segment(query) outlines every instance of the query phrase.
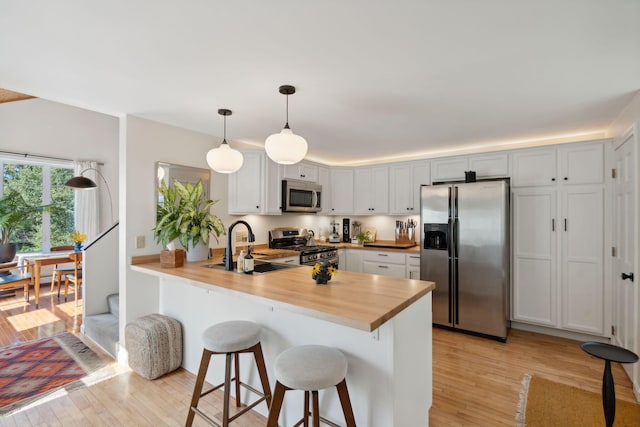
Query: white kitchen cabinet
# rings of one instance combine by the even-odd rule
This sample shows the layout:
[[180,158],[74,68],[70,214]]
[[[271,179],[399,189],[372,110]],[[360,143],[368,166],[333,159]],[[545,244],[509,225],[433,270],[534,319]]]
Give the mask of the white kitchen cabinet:
[[547,326],[555,326],[557,322],[556,313],[557,293],[557,269],[556,214],[557,208],[556,201],[557,195],[554,189],[543,188],[541,189],[530,189],[514,190],[512,200],[513,212],[513,295],[512,318],[516,320]]
[[228,185],[228,196],[229,204],[228,211],[230,215],[258,214],[281,215],[281,169],[279,165],[267,158],[265,152],[252,150],[242,151],[244,160],[243,165],[237,172],[229,174]]
[[540,149],[522,150],[515,151],[511,155],[511,163],[512,167],[511,180],[512,187],[535,186],[550,186],[555,185],[557,178],[556,148],[538,148]]
[[283,165],[283,179],[291,179],[308,181],[313,182],[318,182],[318,166],[304,161],[291,165]]
[[511,183],[513,187],[538,186],[552,186],[558,184],[566,185],[599,184],[604,181],[604,145],[601,141],[585,143],[575,143],[552,147],[514,151],[511,155],[512,170],[511,175]]
[[559,171],[558,180],[564,184],[599,184],[603,182],[604,176],[604,147],[602,143],[591,143],[587,144],[570,144],[558,148],[559,160]]
[[264,156],[265,173],[264,174],[264,200],[262,204],[263,208],[261,213],[269,215],[282,215],[282,188],[281,184],[282,178],[282,166],[269,159],[268,156]]
[[420,280],[420,256],[419,252],[414,254],[406,254],[406,279],[413,279]]
[[602,185],[591,185],[579,186],[559,184],[553,187],[514,189],[513,194],[513,320],[597,335],[605,336],[604,307],[608,300],[604,292],[604,256],[603,249],[604,227],[604,189]]
[[411,214],[419,215],[420,206],[420,185],[430,185],[430,166],[428,161],[417,161],[415,162],[406,162],[389,165],[389,213],[402,215]]
[[396,252],[372,251],[365,251],[363,256],[362,271],[365,273],[404,278],[406,275],[406,258],[404,253]]
[[264,152],[256,151],[242,151],[244,159],[242,167],[236,172],[229,175],[228,186],[229,196],[229,214],[233,215],[240,214],[256,214],[261,213],[263,201],[263,187],[265,156]]
[[353,272],[363,272],[363,256],[365,251],[361,250],[349,249],[346,252],[346,270]]
[[465,156],[457,156],[454,157],[435,159],[431,161],[431,183],[450,181],[463,181],[466,177],[464,172],[469,170],[468,165],[468,158]]
[[605,333],[604,316],[604,301],[606,301],[603,276],[603,239],[604,235],[603,188],[599,186],[575,186],[563,188],[560,193],[561,207],[561,219],[560,230],[562,271],[561,275],[562,303],[561,324],[562,328],[601,335]]
[[389,170],[388,166],[377,166],[373,167],[363,167],[355,169],[354,188],[354,194],[355,198],[354,207],[354,213],[363,215],[384,214],[388,214],[389,186]]
[[347,267],[347,250],[345,249],[338,249],[337,253],[338,255],[339,262],[338,267],[339,270],[349,271]]
[[353,168],[332,168],[330,175],[331,188],[330,201],[330,215],[349,215],[354,213],[354,172]]
[[329,168],[325,167],[318,167],[318,183],[322,186],[321,199],[321,210],[318,214],[331,214],[331,172]]
[[508,160],[508,153],[490,153],[488,154],[472,155],[468,157],[468,171],[476,171],[476,179],[486,178],[509,177]]

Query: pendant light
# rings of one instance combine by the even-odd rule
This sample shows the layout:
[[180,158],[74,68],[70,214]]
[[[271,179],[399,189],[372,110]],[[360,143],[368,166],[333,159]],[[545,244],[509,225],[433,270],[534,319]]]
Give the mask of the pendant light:
[[232,111],[227,109],[219,109],[218,114],[224,116],[224,134],[223,141],[218,148],[209,150],[206,156],[208,165],[215,171],[219,173],[223,173],[227,174],[235,172],[241,168],[243,164],[243,156],[241,152],[230,147],[226,140],[226,117],[232,115]]
[[306,140],[302,137],[293,133],[288,124],[288,96],[295,93],[295,87],[288,85],[283,85],[279,87],[279,92],[287,96],[286,109],[286,124],[280,133],[271,135],[265,140],[265,149],[268,157],[277,163],[286,165],[298,163],[305,157],[308,147]]

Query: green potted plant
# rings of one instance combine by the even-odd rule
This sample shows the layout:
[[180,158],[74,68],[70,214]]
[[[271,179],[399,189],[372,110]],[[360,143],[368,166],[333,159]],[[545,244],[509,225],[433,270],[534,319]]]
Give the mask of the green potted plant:
[[225,228],[220,218],[210,212],[210,208],[218,201],[203,198],[203,185],[201,180],[195,184],[189,183],[183,184],[174,179],[173,186],[169,186],[163,181],[159,187],[160,201],[157,206],[157,216],[156,225],[153,230],[157,242],[165,248],[172,242],[177,240],[187,252],[202,243],[206,250],[210,235],[213,233],[217,241],[220,236],[225,234]]
[[356,234],[355,237],[358,241],[358,244],[363,244],[371,240],[371,236],[369,231],[368,230],[366,231],[362,231]]
[[47,211],[51,211],[55,208],[51,205],[46,205],[36,206],[29,204],[21,194],[13,190],[9,190],[6,195],[0,198],[0,262],[8,262],[14,259],[17,249],[17,243],[11,241],[14,237],[14,232],[20,224],[30,220],[33,215]]

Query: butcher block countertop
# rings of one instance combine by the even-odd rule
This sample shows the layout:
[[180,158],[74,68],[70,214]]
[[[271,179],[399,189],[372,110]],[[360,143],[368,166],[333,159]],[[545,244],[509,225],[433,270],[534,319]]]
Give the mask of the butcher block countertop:
[[252,275],[202,267],[213,262],[188,263],[178,268],[161,268],[158,260],[154,260],[153,255],[132,260],[131,270],[164,278],[186,280],[197,286],[206,287],[210,286],[219,291],[238,293],[249,298],[256,298],[268,305],[364,331],[373,331],[407,307],[433,290],[436,285],[432,282],[341,271],[326,285],[317,285],[311,277],[311,270],[309,266],[303,266]]
[[418,244],[407,248],[405,244],[396,245],[394,240],[376,240],[373,244],[369,245],[361,245],[349,243],[340,243],[334,244],[340,249],[353,249],[375,251],[399,252],[415,254],[414,253],[420,254],[420,245]]

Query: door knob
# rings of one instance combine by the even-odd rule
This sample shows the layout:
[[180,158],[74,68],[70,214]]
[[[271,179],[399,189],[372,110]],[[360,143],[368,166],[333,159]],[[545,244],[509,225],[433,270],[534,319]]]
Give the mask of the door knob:
[[630,279],[631,282],[635,281],[634,280],[634,273],[628,273],[630,274],[622,273],[621,276],[622,280]]

